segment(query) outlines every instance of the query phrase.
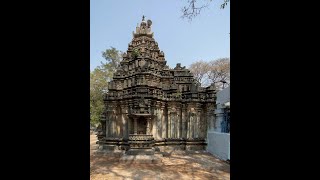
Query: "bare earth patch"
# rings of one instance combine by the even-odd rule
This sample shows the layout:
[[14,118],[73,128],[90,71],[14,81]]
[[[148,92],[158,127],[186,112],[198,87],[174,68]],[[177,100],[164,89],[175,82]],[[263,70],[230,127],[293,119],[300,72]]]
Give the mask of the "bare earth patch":
[[90,180],[125,180],[129,179],[140,180],[167,180],[176,179],[174,180],[182,179],[186,180],[191,179],[197,180],[210,179],[221,179],[225,180],[230,179],[230,165],[216,158],[208,153],[199,153],[183,155],[173,154],[167,157],[162,157],[162,162],[157,164],[141,164],[119,163],[119,157],[99,153],[95,153],[96,145],[95,146],[96,139],[95,135],[91,135],[90,140],[91,147],[90,148]]

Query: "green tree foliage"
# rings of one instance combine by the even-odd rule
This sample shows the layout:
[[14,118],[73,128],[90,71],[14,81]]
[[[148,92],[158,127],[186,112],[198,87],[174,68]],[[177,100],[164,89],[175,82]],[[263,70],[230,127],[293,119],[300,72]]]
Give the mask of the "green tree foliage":
[[113,47],[112,46],[110,49],[106,49],[103,53],[102,51],[102,56],[105,60],[105,62],[101,62],[101,65],[97,67],[91,72],[90,73],[90,122],[93,124],[97,124],[99,121],[100,116],[104,109],[104,104],[103,100],[108,90],[108,83],[112,78],[113,74],[116,70],[117,67],[122,59],[121,53],[122,52]]
[[122,52],[113,47],[110,48],[112,49],[107,49],[106,51],[102,52],[102,55],[106,61],[106,63],[101,62],[102,65],[100,66],[104,66],[104,69],[108,71],[108,75],[111,75],[108,77],[112,78],[113,73],[117,70],[116,69],[120,63],[121,59],[122,61],[122,55],[121,57]]
[[132,54],[134,58],[136,58],[140,55],[140,51],[138,49],[134,49]]

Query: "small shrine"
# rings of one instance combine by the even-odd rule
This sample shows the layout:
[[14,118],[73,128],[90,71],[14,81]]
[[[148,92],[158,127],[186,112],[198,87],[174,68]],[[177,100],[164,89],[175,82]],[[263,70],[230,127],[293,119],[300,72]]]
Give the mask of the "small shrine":
[[142,21],[133,33],[133,39],[128,45],[127,51],[123,54],[123,58],[112,79],[109,84],[108,91],[104,100],[105,106],[105,110],[101,117],[101,130],[98,136],[98,143],[101,149],[110,150],[123,150],[134,155],[135,149],[146,149],[144,152],[182,150],[205,150],[206,142],[207,130],[214,125],[215,114],[214,116],[216,90],[214,85],[204,88],[194,79],[192,73],[184,66],[179,63],[173,68],[169,68],[166,64],[165,56],[164,52],[160,50],[152,32],[152,20],[145,21],[145,16]]

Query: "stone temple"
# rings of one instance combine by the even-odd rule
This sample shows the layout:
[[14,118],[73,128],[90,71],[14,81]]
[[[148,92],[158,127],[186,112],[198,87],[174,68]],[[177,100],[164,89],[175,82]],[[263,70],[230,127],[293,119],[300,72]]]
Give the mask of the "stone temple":
[[104,100],[105,104],[105,110],[101,117],[101,130],[98,134],[98,140],[99,148],[107,151],[124,150],[128,152],[135,150],[148,150],[166,152],[176,150],[186,150],[190,151],[201,150],[205,150],[207,133],[207,130],[213,127],[215,116],[214,114],[216,90],[214,85],[204,88],[194,79],[191,72],[179,63],[172,69],[167,66],[164,52],[160,50],[151,30],[152,20],[145,21],[144,16],[142,21],[133,34],[133,39],[129,44],[126,53],[123,54],[123,58],[112,79],[109,83],[108,92]]

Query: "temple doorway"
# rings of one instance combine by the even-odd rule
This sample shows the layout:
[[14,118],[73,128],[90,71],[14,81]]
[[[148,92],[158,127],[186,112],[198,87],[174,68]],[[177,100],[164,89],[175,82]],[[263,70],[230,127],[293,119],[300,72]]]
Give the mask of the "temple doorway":
[[146,132],[147,128],[147,122],[146,118],[142,117],[141,116],[138,120],[137,125],[138,126],[137,129],[137,133],[140,134],[146,134],[147,130]]

